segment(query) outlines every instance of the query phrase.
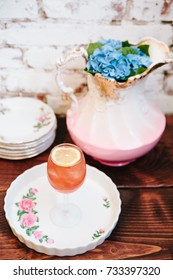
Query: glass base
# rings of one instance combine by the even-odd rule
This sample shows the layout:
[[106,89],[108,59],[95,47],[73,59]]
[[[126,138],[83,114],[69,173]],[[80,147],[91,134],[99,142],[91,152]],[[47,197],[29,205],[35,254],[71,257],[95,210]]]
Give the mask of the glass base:
[[72,227],[76,225],[80,222],[82,214],[80,209],[79,207],[75,205],[70,203],[68,206],[68,209],[64,210],[63,209],[63,205],[55,206],[51,209],[50,214],[50,218],[53,224],[59,227],[68,228],[68,227]]

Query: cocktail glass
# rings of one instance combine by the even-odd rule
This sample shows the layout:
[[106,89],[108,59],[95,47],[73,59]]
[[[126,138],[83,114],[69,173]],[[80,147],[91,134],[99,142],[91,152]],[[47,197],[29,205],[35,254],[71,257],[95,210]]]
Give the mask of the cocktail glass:
[[47,175],[51,186],[56,190],[54,195],[62,196],[62,203],[57,203],[52,208],[50,212],[50,218],[53,223],[57,226],[64,227],[71,227],[79,223],[81,216],[81,209],[75,204],[69,202],[69,197],[70,193],[77,191],[82,185],[85,179],[86,173],[86,164],[84,155],[80,148],[75,145],[69,143],[66,143],[55,146],[51,151],[48,159],[47,168]]

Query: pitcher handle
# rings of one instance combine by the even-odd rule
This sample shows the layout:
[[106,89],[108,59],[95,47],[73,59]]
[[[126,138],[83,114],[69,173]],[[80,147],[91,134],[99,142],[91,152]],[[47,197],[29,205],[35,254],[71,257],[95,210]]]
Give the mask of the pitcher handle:
[[62,79],[62,71],[68,62],[69,62],[77,58],[83,57],[87,62],[88,56],[87,51],[82,47],[79,48],[75,48],[69,55],[68,54],[65,58],[61,57],[57,60],[56,69],[57,67],[56,76],[56,81],[62,92],[68,95],[69,95],[70,98],[72,102],[71,109],[77,109],[78,107],[78,102],[77,98],[74,93],[74,89],[71,87],[66,87]]

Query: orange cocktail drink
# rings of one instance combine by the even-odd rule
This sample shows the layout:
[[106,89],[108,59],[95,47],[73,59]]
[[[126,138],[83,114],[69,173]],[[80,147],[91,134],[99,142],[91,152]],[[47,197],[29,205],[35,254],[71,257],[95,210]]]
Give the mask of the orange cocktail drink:
[[68,197],[69,193],[71,193],[75,191],[81,186],[84,181],[86,174],[86,164],[84,156],[82,151],[76,145],[65,143],[66,144],[61,144],[54,147],[51,152],[48,159],[47,168],[47,173],[50,184],[57,192],[55,193],[63,198],[63,203],[58,203],[51,209],[50,214],[50,218],[53,223],[57,226],[64,227],[69,227],[74,226],[80,222],[82,214],[80,209],[77,205],[68,202]]
[[64,143],[66,144],[61,144],[53,148],[48,159],[47,169],[48,177],[49,181],[53,188],[54,188],[58,191],[64,193],[69,193],[74,191],[78,189],[82,184],[85,178],[86,172],[86,165],[84,156],[81,150],[76,146],[72,144]]

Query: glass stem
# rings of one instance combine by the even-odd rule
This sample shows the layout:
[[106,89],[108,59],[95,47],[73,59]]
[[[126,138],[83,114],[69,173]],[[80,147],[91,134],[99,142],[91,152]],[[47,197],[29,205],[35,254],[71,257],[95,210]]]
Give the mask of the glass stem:
[[69,195],[67,194],[63,194],[63,212],[65,215],[68,214],[69,210]]

